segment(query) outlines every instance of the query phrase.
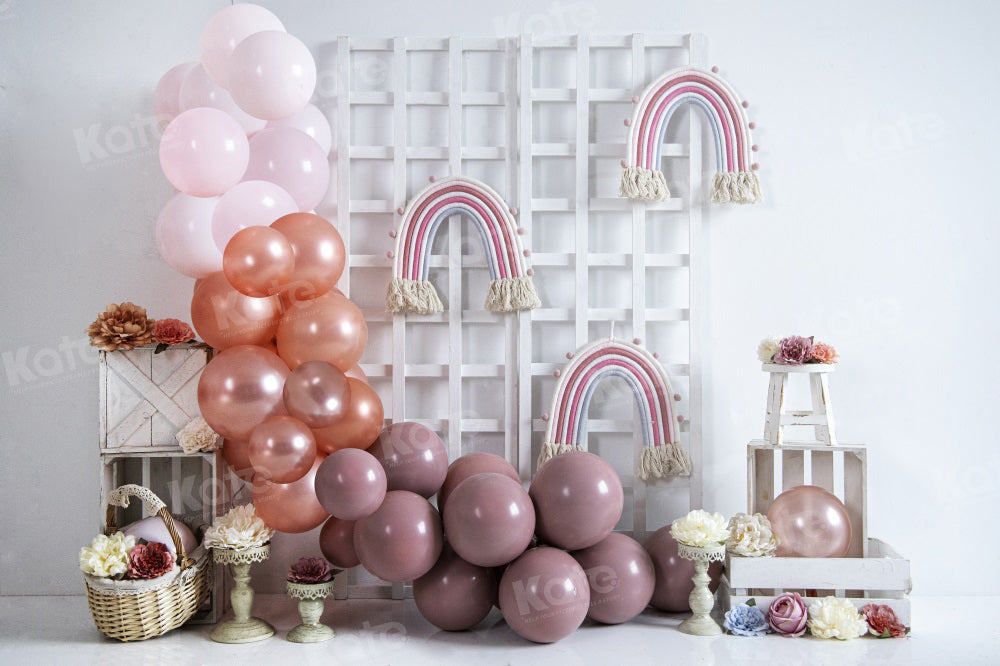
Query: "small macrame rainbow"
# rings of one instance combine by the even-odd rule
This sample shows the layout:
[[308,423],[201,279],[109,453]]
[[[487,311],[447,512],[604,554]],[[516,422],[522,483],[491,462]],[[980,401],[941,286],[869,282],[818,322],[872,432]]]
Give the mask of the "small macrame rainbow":
[[472,219],[480,233],[491,278],[485,308],[493,312],[512,312],[529,310],[540,306],[519,236],[517,226],[510,209],[497,193],[482,182],[467,177],[453,176],[435,181],[416,196],[406,209],[396,236],[392,279],[386,293],[386,309],[395,313],[431,314],[443,311],[444,307],[428,276],[431,243],[443,220],[452,215],[460,214]]
[[679,445],[679,439],[671,402],[674,398],[668,377],[663,367],[653,355],[639,346],[612,339],[605,339],[586,345],[575,352],[571,361],[562,372],[554,394],[543,447],[537,462],[538,467],[554,456],[571,450],[584,450],[587,440],[587,418],[595,386],[607,377],[620,377],[628,383],[638,404],[644,444],[637,475],[641,480],[690,475],[691,465],[688,455]]
[[636,101],[635,111],[629,125],[628,150],[619,190],[620,196],[643,201],[664,201],[670,199],[670,192],[660,168],[665,131],[675,111],[682,105],[692,104],[701,109],[709,119],[715,140],[717,171],[713,182],[712,203],[757,203],[762,197],[755,164],[751,163],[751,151],[756,149],[751,140],[750,132],[752,124],[747,121],[744,105],[729,84],[714,73],[692,68],[681,68],[668,72],[650,84]]

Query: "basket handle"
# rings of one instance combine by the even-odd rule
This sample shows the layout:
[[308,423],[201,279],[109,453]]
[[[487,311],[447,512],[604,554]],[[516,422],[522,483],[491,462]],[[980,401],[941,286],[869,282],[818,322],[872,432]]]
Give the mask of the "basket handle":
[[109,537],[117,530],[116,521],[116,507],[128,508],[132,496],[141,499],[147,512],[152,515],[158,515],[163,522],[174,544],[180,569],[184,570],[193,564],[187,554],[182,541],[177,531],[173,518],[167,509],[165,503],[155,494],[147,488],[134,484],[125,484],[112,491],[108,498],[108,506],[106,514],[106,533]]

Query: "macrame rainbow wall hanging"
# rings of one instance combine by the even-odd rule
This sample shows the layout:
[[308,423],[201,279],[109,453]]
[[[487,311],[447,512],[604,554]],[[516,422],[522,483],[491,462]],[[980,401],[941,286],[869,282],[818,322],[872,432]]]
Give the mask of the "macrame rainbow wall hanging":
[[762,198],[756,163],[751,163],[751,152],[757,150],[749,135],[755,124],[748,122],[744,109],[749,105],[746,101],[741,102],[732,87],[715,73],[693,68],[679,68],[666,73],[649,85],[639,98],[633,98],[635,109],[632,119],[625,122],[629,125],[628,150],[619,190],[620,196],[643,201],[665,201],[670,199],[670,192],[660,167],[665,131],[675,111],[682,105],[693,104],[704,112],[710,122],[715,140],[717,171],[713,182],[712,203],[758,203]]
[[394,313],[434,314],[443,311],[444,307],[428,276],[431,243],[443,220],[454,214],[460,214],[471,219],[479,231],[491,277],[485,308],[493,312],[512,312],[528,310],[541,306],[532,281],[533,270],[527,267],[526,257],[529,253],[523,249],[518,228],[511,210],[498,194],[484,183],[468,177],[452,176],[434,181],[417,195],[405,210],[396,235],[392,278],[387,290],[386,309]]
[[637,475],[641,480],[690,475],[691,464],[687,453],[680,447],[672,400],[679,399],[672,391],[665,369],[653,355],[641,347],[611,338],[587,344],[572,354],[571,361],[560,374],[551,406],[544,444],[537,462],[538,467],[551,458],[568,451],[585,449],[587,438],[587,420],[594,389],[603,379],[614,376],[623,378],[629,385],[638,404],[644,444]]

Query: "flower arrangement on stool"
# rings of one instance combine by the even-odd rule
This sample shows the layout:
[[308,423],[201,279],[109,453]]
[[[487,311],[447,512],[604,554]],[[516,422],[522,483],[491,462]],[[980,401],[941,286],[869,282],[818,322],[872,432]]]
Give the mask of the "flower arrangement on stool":
[[334,592],[334,577],[335,573],[327,561],[319,557],[303,557],[290,568],[287,578],[287,593],[291,597],[299,600],[297,609],[303,622],[288,632],[287,640],[299,643],[310,643],[328,640],[336,636],[333,629],[319,622],[323,612],[325,598]]
[[725,544],[730,535],[725,517],[718,513],[709,513],[703,510],[693,510],[683,517],[672,521],[670,535],[678,542],[678,556],[693,561],[695,568],[695,573],[693,577],[694,587],[688,599],[693,614],[677,628],[684,633],[701,636],[708,636],[721,634],[723,630],[710,616],[714,603],[714,597],[709,588],[710,577],[707,573],[709,562],[723,560],[726,552]]

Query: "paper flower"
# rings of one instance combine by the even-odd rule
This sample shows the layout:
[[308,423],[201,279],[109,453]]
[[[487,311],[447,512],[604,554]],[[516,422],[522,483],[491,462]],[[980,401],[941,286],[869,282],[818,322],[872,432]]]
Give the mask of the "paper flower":
[[224,516],[217,518],[211,527],[206,530],[204,540],[204,545],[209,548],[232,549],[242,549],[258,547],[270,541],[274,534],[274,530],[266,525],[262,519],[256,514],[253,504],[249,504],[234,507]]
[[155,341],[162,344],[173,345],[184,343],[194,339],[195,335],[190,326],[186,323],[174,318],[156,320],[152,330],[152,336]]
[[725,613],[724,627],[734,635],[753,637],[764,636],[768,631],[768,624],[764,615],[760,608],[755,605],[749,605],[745,603],[741,603],[734,606]]
[[145,544],[138,544],[131,550],[128,560],[128,573],[130,578],[137,579],[146,579],[158,577],[172,570],[175,562],[175,557],[165,544],[157,542],[152,542]]
[[770,626],[777,634],[787,637],[799,637],[804,633],[807,627],[808,614],[805,602],[797,592],[786,592],[775,597],[771,603],[767,612],[767,619]]
[[757,348],[757,358],[763,363],[768,364],[772,363],[775,355],[779,349],[779,340],[775,337],[769,337],[760,341]]
[[220,446],[221,438],[201,416],[193,419],[178,432],[175,437],[182,449],[187,453],[195,453],[201,451],[210,451],[215,450]]
[[702,510],[692,510],[687,515],[672,522],[670,532],[671,536],[678,542],[691,547],[704,548],[717,546],[725,542],[729,535],[726,519],[719,513],[712,513]]
[[846,599],[829,596],[813,602],[809,608],[808,626],[812,635],[822,638],[835,638],[841,640],[847,640],[863,636],[868,630],[868,624],[852,603]]
[[118,304],[110,304],[85,331],[89,335],[91,345],[105,351],[128,350],[152,343],[152,330],[155,320],[147,318],[146,310],[130,302]]
[[80,568],[84,573],[100,577],[111,577],[124,575],[128,569],[128,562],[129,554],[136,546],[136,540],[134,536],[127,536],[119,531],[110,536],[100,535],[94,538],[89,547],[82,547],[79,554]]
[[319,557],[303,557],[289,569],[287,578],[288,582],[308,584],[327,582],[332,578],[332,569],[328,562],[324,559]]
[[838,362],[839,358],[837,352],[833,346],[823,342],[817,342],[813,344],[811,354],[809,361],[812,362],[827,364],[834,364]]
[[813,343],[811,338],[793,335],[780,340],[778,350],[774,358],[774,363],[789,365],[802,365],[811,358]]
[[729,535],[726,543],[727,551],[733,554],[748,557],[772,556],[778,546],[778,539],[774,534],[769,520],[765,515],[758,513],[750,515],[739,513],[731,519],[728,524]]
[[882,638],[901,638],[906,636],[906,628],[898,618],[891,606],[887,605],[878,605],[870,603],[860,610],[868,625],[868,630],[872,635]]

